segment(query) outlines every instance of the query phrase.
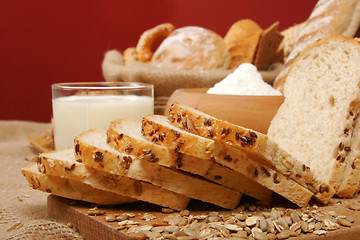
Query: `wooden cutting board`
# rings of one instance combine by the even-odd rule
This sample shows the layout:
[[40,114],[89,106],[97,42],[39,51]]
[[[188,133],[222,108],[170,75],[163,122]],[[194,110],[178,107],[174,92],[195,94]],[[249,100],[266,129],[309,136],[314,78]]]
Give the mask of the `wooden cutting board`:
[[[105,215],[95,216],[91,216],[87,213],[92,206],[88,203],[66,199],[52,195],[49,195],[47,200],[49,217],[65,223],[70,223],[77,228],[80,234],[87,240],[98,240],[117,239],[121,240],[136,239],[141,239],[142,235],[128,235],[125,230],[117,230],[118,225],[117,222],[109,222],[105,221]],[[328,211],[332,210],[341,215],[353,218],[355,220],[351,228],[347,227],[343,227],[334,231],[328,231],[326,235],[319,236],[312,233],[302,234],[297,237],[288,239],[311,240],[316,240],[320,239],[329,240],[349,240],[360,239],[360,211],[350,210],[349,205],[360,203],[360,196],[353,199],[332,199],[330,203],[326,206],[319,207],[316,211]],[[140,223],[140,225],[160,225],[165,224],[164,218],[169,214],[161,213],[161,207],[142,202],[135,203],[112,207],[99,207],[99,209],[109,214],[115,214],[130,213],[134,214],[134,218],[130,219]],[[229,211],[225,211],[214,206],[194,201],[190,203],[189,207],[191,214],[198,215],[213,211],[217,211],[224,215],[232,213]],[[142,218],[145,213],[149,213],[157,217],[154,220],[146,221]],[[251,214],[261,214],[261,212],[251,212]]]

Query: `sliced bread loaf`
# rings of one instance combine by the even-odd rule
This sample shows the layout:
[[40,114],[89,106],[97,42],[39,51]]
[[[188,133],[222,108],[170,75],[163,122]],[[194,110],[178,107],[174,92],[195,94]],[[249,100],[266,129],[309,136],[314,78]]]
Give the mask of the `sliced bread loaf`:
[[38,166],[41,173],[52,176],[80,181],[91,186],[91,187],[129,197],[166,207],[178,210],[181,210],[186,208],[190,199],[186,196],[169,191],[145,182],[118,175],[110,174],[106,172],[87,167],[82,163],[76,160],[73,149],[68,148],[40,154],[38,158]]
[[183,195],[192,198],[217,205],[224,208],[233,209],[239,204],[242,194],[237,191],[219,185],[202,178],[171,169],[152,162],[142,160],[134,156],[122,153],[111,147],[107,142],[107,138],[106,131],[102,130],[89,130],[81,134],[75,138],[76,147],[76,156],[81,159],[84,164],[91,167],[131,178],[148,182],[154,185]]
[[22,168],[22,173],[27,180],[30,186],[34,189],[53,194],[59,196],[75,200],[85,201],[102,205],[114,205],[133,202],[135,202],[138,200],[128,197],[119,195],[112,192],[102,190],[94,188],[87,184],[83,183],[80,181],[64,178],[54,176],[50,176],[40,172],[36,163],[32,163]]
[[314,171],[305,164],[297,160],[284,150],[275,142],[269,139],[268,136],[259,132],[233,124],[223,120],[214,117],[205,113],[183,104],[174,103],[169,110],[169,118],[170,122],[185,130],[192,132],[201,136],[215,140],[240,149],[252,159],[260,163],[271,167],[294,180],[303,186],[310,189],[314,193],[316,198],[326,204],[335,194],[335,190],[323,179],[319,180],[315,176]]
[[268,136],[300,161],[309,166],[320,180],[330,183],[335,189],[338,195],[344,197],[351,197],[357,192],[360,181],[360,141],[359,126],[360,100],[360,43],[354,39],[338,36],[323,39],[309,46],[295,59],[287,76],[284,88],[285,101],[272,121],[268,131]]
[[141,134],[141,121],[138,121],[126,119],[117,119],[111,123],[107,132],[107,140],[110,145],[121,152],[125,152],[132,155],[151,162],[155,162],[163,166],[178,169],[198,175],[202,176],[207,179],[216,183],[243,193],[255,198],[266,204],[270,203],[272,199],[272,191],[239,173],[229,168],[223,166],[209,159],[203,159],[178,152],[171,151],[167,148],[149,140]]
[[152,141],[167,147],[173,151],[180,152],[206,159],[211,159],[222,165],[230,168],[257,182],[262,185],[284,197],[301,207],[306,206],[313,195],[309,190],[303,187],[291,179],[267,166],[254,161],[249,155],[235,148],[230,149],[223,144],[207,138],[185,131],[170,123],[168,119],[164,116],[151,115],[143,118],[142,131],[143,135]]

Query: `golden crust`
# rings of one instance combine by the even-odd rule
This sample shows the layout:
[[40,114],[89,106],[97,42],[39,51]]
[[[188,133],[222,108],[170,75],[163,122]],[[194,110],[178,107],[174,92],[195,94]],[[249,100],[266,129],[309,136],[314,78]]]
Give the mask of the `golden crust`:
[[244,19],[236,22],[230,27],[224,38],[225,43],[231,56],[231,60],[230,67],[228,67],[232,69],[238,67],[242,63],[249,62],[247,63],[252,63],[254,59],[259,40],[263,30],[257,23],[249,19]]
[[137,60],[141,62],[149,62],[151,59],[153,54],[152,49],[153,44],[158,41],[165,39],[171,32],[175,30],[175,26],[170,23],[165,23],[158,25],[153,28],[150,29],[145,31],[140,37],[136,47]]

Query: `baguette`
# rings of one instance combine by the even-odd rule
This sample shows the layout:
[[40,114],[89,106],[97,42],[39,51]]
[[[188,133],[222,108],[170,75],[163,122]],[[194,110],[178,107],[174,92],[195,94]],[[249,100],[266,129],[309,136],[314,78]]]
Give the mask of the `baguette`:
[[165,116],[150,115],[143,119],[142,130],[143,135],[152,141],[167,147],[171,150],[176,152],[180,152],[201,158],[207,159],[211,159],[222,165],[230,168],[257,182],[262,185],[284,197],[295,204],[302,207],[306,206],[314,194],[308,190],[289,178],[267,166],[252,160],[247,154],[234,148],[231,149],[222,144],[210,139],[185,131],[170,123]]
[[251,158],[261,163],[273,168],[292,179],[301,185],[311,190],[319,201],[326,203],[330,200],[336,191],[326,182],[320,181],[314,176],[314,172],[308,166],[294,158],[280,147],[277,143],[269,139],[266,135],[247,128],[242,127],[214,117],[182,104],[175,103],[170,107],[169,114],[169,121],[179,127],[204,137],[210,138],[228,145],[238,148]]
[[32,163],[22,168],[22,173],[27,180],[30,186],[34,189],[53,194],[58,196],[75,200],[79,200],[97,204],[102,205],[114,205],[126,203],[136,202],[136,199],[116,194],[115,193],[94,188],[87,184],[83,183],[80,181],[64,178],[54,176],[50,176],[40,172],[36,163]]
[[207,179],[255,198],[259,200],[266,205],[271,203],[272,197],[272,191],[253,181],[241,174],[237,172],[212,161],[209,159],[202,159],[185,154],[175,153],[163,146],[154,143],[150,141],[141,134],[141,121],[130,120],[128,119],[117,119],[111,123],[107,132],[108,142],[111,146],[121,152],[125,152],[132,155],[149,161],[153,161],[160,165],[180,170],[201,176]]
[[115,174],[126,176],[133,179],[145,181],[162,188],[192,198],[206,202],[228,209],[233,209],[239,204],[242,194],[236,191],[198,177],[164,167],[158,164],[143,160],[131,155],[121,153],[107,144],[106,130],[90,130],[81,134],[75,138],[76,146],[76,156],[81,159],[84,164],[91,167]]
[[305,49],[305,47],[310,45],[321,39],[331,36],[340,35],[350,37],[354,37],[359,27],[360,21],[360,0],[344,0],[340,1],[336,0],[319,0],[303,27],[299,34],[292,50],[285,61],[284,68],[276,78],[273,87],[283,92],[283,87],[286,80],[286,77],[295,58],[299,53]]
[[319,41],[306,48],[295,60],[289,72],[284,89],[285,101],[272,121],[268,131],[269,137],[302,162],[312,168],[318,178],[330,183],[336,191],[336,194],[342,197],[351,197],[358,191],[360,179],[360,138],[359,131],[360,95],[359,91],[360,81],[360,46],[359,42],[351,38],[339,36],[334,36]]
[[68,148],[40,154],[38,158],[38,162],[39,170],[46,175],[69,179],[82,182],[98,189],[115,193],[121,195],[144,201],[165,207],[167,207],[178,210],[181,210],[186,208],[190,199],[188,197],[166,190],[145,182],[128,178],[118,175],[111,174],[88,167],[76,160],[74,153],[74,149]]

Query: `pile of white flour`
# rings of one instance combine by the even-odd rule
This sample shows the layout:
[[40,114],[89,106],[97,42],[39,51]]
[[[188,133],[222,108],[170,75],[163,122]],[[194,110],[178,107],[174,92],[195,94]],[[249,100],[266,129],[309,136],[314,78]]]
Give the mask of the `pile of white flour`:
[[280,92],[264,81],[261,75],[257,70],[257,69],[253,64],[247,63],[243,63],[232,73],[225,78],[221,81],[215,84],[212,88],[208,89],[207,93],[214,94],[221,94],[244,95],[282,95]]

